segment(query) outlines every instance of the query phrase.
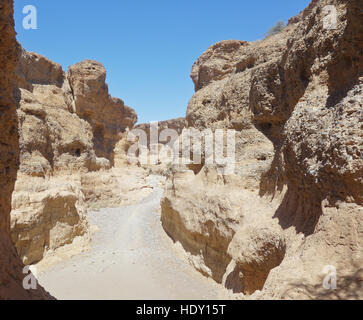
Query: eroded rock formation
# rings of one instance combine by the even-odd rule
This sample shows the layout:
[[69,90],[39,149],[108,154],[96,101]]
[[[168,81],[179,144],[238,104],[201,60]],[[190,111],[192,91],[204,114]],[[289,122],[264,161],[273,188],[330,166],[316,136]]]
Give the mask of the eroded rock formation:
[[[206,165],[199,171],[179,170],[169,177],[167,190],[162,201],[162,221],[165,230],[175,241],[179,241],[188,253],[192,263],[197,269],[236,292],[241,292],[243,298],[362,298],[362,265],[363,217],[362,213],[363,167],[363,142],[362,129],[363,113],[363,3],[359,1],[312,1],[308,8],[290,21],[286,29],[279,34],[258,42],[223,41],[209,48],[194,65],[191,76],[195,84],[196,92],[189,103],[186,117],[190,128],[236,129],[236,167],[234,175],[218,176],[215,166]],[[338,269],[338,291],[323,289],[324,268],[330,265]],[[324,28],[326,5],[335,5],[338,15],[337,29]]]
[[106,75],[106,71],[102,64],[90,60],[86,60],[70,67],[68,73],[68,77],[74,98],[74,107],[77,115],[91,124],[92,128],[94,146],[97,156],[109,159],[113,165],[113,154],[116,143],[120,140],[120,133],[125,132],[126,128],[132,128],[137,121],[137,116],[134,110],[124,104],[121,99],[115,98],[109,96],[107,84],[105,83]]
[[[16,82],[17,114],[19,131],[20,165],[12,199],[11,228],[12,238],[24,263],[29,264],[39,262],[45,255],[77,240],[89,238],[89,227],[86,217],[87,208],[115,206],[128,203],[141,197],[148,189],[143,179],[146,175],[141,169],[133,173],[114,167],[114,150],[117,143],[137,121],[136,113],[130,108],[124,105],[123,101],[109,96],[106,82],[106,71],[100,63],[87,60],[70,67],[68,73],[64,72],[61,66],[38,54],[28,52],[18,46],[18,62],[16,72]],[[138,181],[132,180],[133,176],[138,177]],[[129,190],[131,195],[126,196]]]
[[[184,127],[236,130],[236,165],[233,175],[218,175],[217,165],[177,166],[170,168],[150,168],[169,176],[161,205],[163,227],[173,240],[181,243],[192,265],[204,275],[212,278],[244,299],[341,298],[362,298],[363,184],[363,23],[363,3],[359,0],[313,0],[307,9],[292,19],[284,31],[264,40],[251,43],[234,40],[222,41],[210,47],[193,66],[191,75],[196,91],[189,103],[186,117],[159,123],[159,131],[170,127],[180,133]],[[22,287],[23,265],[38,262],[46,255],[89,235],[89,227],[85,213],[88,208],[117,206],[138,200],[150,192],[150,186],[145,182],[146,170],[128,167],[126,152],[131,143],[125,139],[137,120],[136,113],[121,100],[109,96],[104,67],[98,62],[87,60],[70,67],[66,74],[61,66],[38,54],[26,52],[15,41],[12,0],[2,0],[0,4],[0,187],[0,298],[44,299],[51,297],[41,288],[27,291]],[[332,267],[337,270],[338,290],[326,290],[322,285],[325,271]],[[326,15],[325,5],[334,5],[338,14],[337,29],[323,28]],[[144,129],[149,137],[149,125],[139,125],[138,129]]]
[[11,195],[13,191],[18,165],[19,150],[18,125],[16,110],[16,103],[13,94],[13,83],[15,76],[15,69],[17,61],[17,53],[14,26],[13,13],[13,1],[9,0],[2,0],[0,4],[0,176],[1,174],[0,185],[1,189],[0,194],[0,299],[47,299],[52,298],[40,286],[35,290],[25,290],[23,286],[23,279],[27,275],[23,273],[23,265],[10,238],[10,225]]

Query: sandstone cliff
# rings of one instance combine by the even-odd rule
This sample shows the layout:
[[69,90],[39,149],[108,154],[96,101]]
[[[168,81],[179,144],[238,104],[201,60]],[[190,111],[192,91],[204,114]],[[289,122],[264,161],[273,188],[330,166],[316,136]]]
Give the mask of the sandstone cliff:
[[125,132],[126,128],[132,128],[137,121],[137,116],[134,110],[126,106],[121,99],[110,97],[108,93],[108,89],[105,83],[106,75],[106,71],[102,64],[94,61],[86,60],[69,68],[68,75],[69,82],[73,94],[75,111],[78,116],[90,123],[92,127],[94,147],[97,156],[109,159],[113,165],[113,154],[116,143],[120,140],[120,133]]
[[[197,91],[189,102],[186,118],[190,128],[236,129],[236,167],[234,175],[222,176],[217,174],[215,166],[206,165],[198,170],[178,169],[168,180],[168,186],[162,201],[162,222],[165,230],[174,240],[180,242],[188,254],[191,262],[199,271],[221,283],[243,298],[362,298],[362,264],[363,218],[362,214],[363,166],[362,108],[363,104],[363,3],[359,1],[312,1],[308,8],[291,20],[283,33],[253,43],[231,40],[218,43],[209,48],[194,64],[191,75]],[[324,268],[328,265],[335,266],[338,278],[338,291],[323,289]],[[337,29],[324,29],[325,5],[335,5],[338,15]]]
[[60,65],[36,53],[29,53],[18,45],[18,58],[15,93],[17,100],[17,110],[19,134],[20,164],[12,200],[11,227],[12,238],[24,263],[29,264],[38,262],[45,256],[64,246],[74,243],[86,247],[90,234],[86,216],[87,208],[119,206],[137,200],[150,190],[144,180],[146,173],[141,170],[131,172],[125,168],[126,164],[114,168],[114,150],[119,140],[125,139],[125,132],[136,123],[137,117],[134,110],[124,105],[122,100],[110,97],[105,81],[107,72],[99,62],[87,60],[70,67],[66,74]]
[[2,0],[0,4],[0,173],[1,177],[0,182],[1,191],[0,192],[0,299],[47,299],[51,298],[39,285],[37,290],[30,290],[28,291],[23,288],[23,280],[25,276],[22,263],[10,238],[10,223],[11,195],[13,191],[18,165],[19,148],[18,127],[15,98],[13,96],[13,83],[15,76],[15,69],[17,61],[17,55],[13,16],[13,1],[9,0]]

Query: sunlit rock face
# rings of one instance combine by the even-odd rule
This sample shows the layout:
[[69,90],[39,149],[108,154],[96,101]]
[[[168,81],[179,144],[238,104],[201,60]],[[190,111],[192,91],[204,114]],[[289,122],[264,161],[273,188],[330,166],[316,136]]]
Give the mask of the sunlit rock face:
[[11,240],[10,235],[10,225],[11,195],[13,191],[18,167],[19,153],[18,123],[16,109],[16,102],[13,95],[13,83],[15,76],[15,69],[17,61],[17,45],[15,37],[13,14],[13,1],[9,0],[2,0],[0,6],[0,177],[0,266],[0,299],[47,299],[52,298],[40,286],[35,290],[25,290],[23,286],[23,280],[25,276],[23,273],[23,265]]
[[[288,26],[279,34],[258,42],[223,41],[210,47],[194,64],[191,76],[197,89],[189,103],[186,116],[188,126],[200,129],[236,129],[236,168],[234,174],[226,176],[218,175],[215,166],[207,165],[194,172],[187,168],[175,169],[168,179],[168,186],[162,201],[162,220],[165,231],[188,252],[191,263],[204,275],[211,277],[236,293],[241,293],[241,298],[277,299],[302,298],[362,298],[361,279],[363,228],[362,204],[363,188],[362,132],[363,88],[363,2],[356,1],[314,1],[296,17],[290,19]],[[339,271],[340,291],[325,290],[322,285],[326,266],[333,266]],[[337,25],[331,29],[326,28],[326,5],[334,5],[337,13]]]
[[[134,183],[127,184],[120,178],[129,175],[111,168],[114,163],[114,151],[117,143],[125,138],[125,131],[133,127],[137,120],[137,116],[134,110],[124,105],[122,100],[110,97],[105,81],[106,71],[100,63],[87,60],[70,67],[67,74],[60,65],[36,53],[29,53],[18,45],[16,52],[18,60],[16,67],[15,88],[19,137],[20,163],[14,192],[12,198],[11,231],[12,238],[22,259],[25,264],[31,264],[41,261],[47,253],[52,252],[81,238],[89,239],[89,227],[86,217],[86,210],[90,202],[93,206],[98,206],[100,201],[105,206],[113,206],[125,202],[125,197],[117,194],[117,189],[123,196],[131,188],[135,187]],[[144,173],[134,173],[140,177]],[[106,185],[103,181],[108,181],[110,185]]]
[[121,99],[111,97],[108,92],[108,88],[105,82],[106,76],[106,71],[102,64],[95,61],[86,60],[70,67],[68,73],[68,77],[74,98],[74,105],[76,114],[81,118],[89,122],[92,128],[94,146],[97,156],[107,158],[113,163],[113,154],[116,143],[120,140],[120,133],[122,133],[128,128],[132,128],[137,121],[136,111],[125,105]]

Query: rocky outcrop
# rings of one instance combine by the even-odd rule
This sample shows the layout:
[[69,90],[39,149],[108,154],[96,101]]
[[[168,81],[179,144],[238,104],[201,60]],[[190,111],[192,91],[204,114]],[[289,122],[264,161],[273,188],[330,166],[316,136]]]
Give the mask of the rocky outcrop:
[[32,177],[20,174],[15,185],[12,202],[11,223],[11,228],[12,238],[22,259],[25,264],[32,264],[40,261],[49,251],[53,251],[67,244],[71,244],[77,237],[88,236],[88,223],[86,218],[85,201],[81,186],[80,179],[71,178],[65,175],[46,179],[39,177]]
[[65,73],[59,65],[36,53],[29,53],[19,47],[19,61],[17,69],[18,110],[21,154],[20,159],[20,172],[27,175],[45,177],[60,171],[68,172],[81,171],[89,171],[108,168],[110,164],[108,159],[98,158],[95,153],[91,125],[86,121],[79,118],[72,108],[73,104],[73,95]]
[[278,57],[286,41],[286,37],[280,38],[271,41],[257,42],[252,45],[246,41],[232,40],[227,40],[219,42],[211,46],[194,64],[192,68],[191,77],[195,86],[195,92],[210,84],[212,82],[221,80],[226,78],[233,73],[240,73]]
[[137,203],[147,196],[152,192],[153,188],[146,180],[148,173],[144,169],[132,166],[124,166],[120,167],[115,167],[100,174],[99,172],[92,172],[82,175],[81,180],[81,190],[84,196],[87,207],[91,209],[110,208],[115,208],[129,205]]
[[120,140],[120,133],[125,132],[126,128],[132,128],[137,121],[137,116],[134,110],[126,106],[121,99],[110,97],[108,92],[108,88],[105,82],[106,76],[106,71],[102,64],[88,59],[70,67],[68,73],[68,77],[74,98],[74,108],[77,115],[91,124],[95,151],[98,156],[109,159],[113,165],[113,154],[116,143]]
[[280,265],[284,258],[286,253],[286,245],[284,236],[280,226],[274,221],[270,221],[267,219],[259,219],[259,217],[255,217],[254,221],[244,222],[233,238],[228,247],[228,255],[234,257],[227,269],[226,276],[224,280],[224,284],[226,288],[231,289],[235,292],[243,292],[246,294],[252,294],[263,287],[266,280],[271,270]]
[[[169,180],[162,204],[162,219],[164,228],[171,237],[182,244],[196,268],[245,298],[362,298],[361,275],[363,235],[362,198],[363,169],[362,154],[363,58],[362,1],[312,1],[308,8],[291,20],[283,32],[261,41],[250,43],[238,41],[224,41],[209,48],[194,64],[191,75],[197,91],[189,102],[186,118],[190,128],[236,129],[236,168],[234,174],[226,176],[218,175],[215,166],[206,165],[199,171],[176,170]],[[338,269],[338,291],[323,289],[324,269],[329,265]],[[338,16],[337,28],[331,30],[324,27],[326,5],[335,5]]]
[[1,177],[0,182],[0,261],[0,300],[5,299],[47,299],[52,298],[39,285],[36,290],[26,290],[23,286],[23,280],[27,274],[23,274],[23,266],[10,237],[10,225],[11,195],[13,191],[18,165],[19,150],[18,125],[15,100],[13,96],[13,83],[15,76],[15,69],[17,61],[17,55],[13,16],[13,1],[9,0],[2,0],[0,6],[0,173]]
[[[18,46],[18,62],[16,72],[16,83],[17,113],[19,134],[20,164],[12,200],[11,227],[12,238],[24,263],[31,264],[38,262],[45,256],[66,245],[71,244],[80,237],[89,238],[89,227],[86,217],[87,207],[114,206],[127,201],[116,192],[122,190],[122,195],[135,185],[127,185],[122,178],[126,176],[122,170],[110,169],[114,162],[114,151],[116,143],[123,137],[123,132],[133,126],[137,118],[136,113],[119,99],[110,97],[105,83],[106,71],[100,63],[87,60],[70,67],[68,73],[64,72],[60,65],[36,53],[30,53]],[[135,199],[145,193],[146,189],[134,196]]]

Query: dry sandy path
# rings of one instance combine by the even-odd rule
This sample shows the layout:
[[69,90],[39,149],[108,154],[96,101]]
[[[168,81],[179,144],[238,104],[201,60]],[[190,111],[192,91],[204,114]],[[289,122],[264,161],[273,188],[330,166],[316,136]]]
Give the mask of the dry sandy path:
[[39,282],[53,295],[59,299],[161,299],[165,300],[172,299],[222,299],[225,293],[224,289],[213,281],[202,276],[191,267],[179,250],[166,235],[162,228],[160,220],[160,201],[163,191],[159,186],[159,177],[151,176],[150,181],[154,188],[153,193],[136,205],[113,209],[104,209],[89,214],[89,222],[100,229],[93,237],[91,250],[52,267],[38,274]]

